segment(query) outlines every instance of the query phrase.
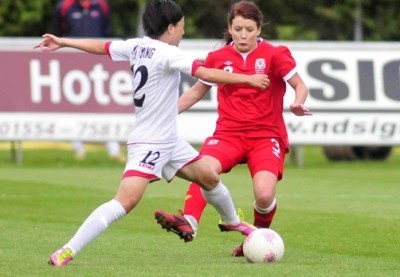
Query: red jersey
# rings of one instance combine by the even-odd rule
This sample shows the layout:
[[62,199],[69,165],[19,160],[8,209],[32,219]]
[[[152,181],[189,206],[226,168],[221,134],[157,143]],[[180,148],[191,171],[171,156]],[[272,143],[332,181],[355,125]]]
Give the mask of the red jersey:
[[257,48],[246,54],[240,53],[234,49],[232,44],[225,46],[220,49],[209,53],[205,62],[205,67],[222,69],[231,72],[251,75],[257,73],[268,74],[270,81],[270,85],[266,90],[262,90],[243,84],[219,84],[217,97],[218,103],[217,111],[219,116],[216,125],[215,134],[228,131],[231,135],[236,133],[241,136],[257,138],[268,137],[279,138],[287,152],[288,148],[288,140],[286,128],[283,116],[283,100],[286,89],[286,81],[292,77],[296,72],[296,63],[289,49],[284,46],[275,46],[263,40],[259,40]]

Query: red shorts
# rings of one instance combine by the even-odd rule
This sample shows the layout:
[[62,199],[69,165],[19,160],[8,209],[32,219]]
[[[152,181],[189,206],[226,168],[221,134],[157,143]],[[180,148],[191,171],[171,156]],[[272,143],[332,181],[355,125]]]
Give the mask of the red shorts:
[[222,167],[222,173],[229,172],[232,168],[238,164],[247,164],[252,177],[259,171],[269,171],[276,175],[278,180],[282,180],[285,156],[285,151],[279,138],[252,138],[228,135],[219,136],[217,135],[206,139],[200,151],[202,155],[208,155],[218,159]]

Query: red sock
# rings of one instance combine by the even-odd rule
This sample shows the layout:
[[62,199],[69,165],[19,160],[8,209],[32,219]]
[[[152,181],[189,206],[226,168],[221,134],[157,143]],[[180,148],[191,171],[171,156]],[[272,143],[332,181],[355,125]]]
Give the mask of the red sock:
[[259,228],[269,228],[271,224],[277,208],[277,204],[275,204],[274,208],[269,212],[267,214],[263,214],[259,213],[254,207],[254,226],[258,227]]
[[187,215],[190,215],[194,217],[197,221],[199,223],[203,212],[207,204],[207,202],[203,196],[201,192],[201,190],[200,186],[194,183],[190,183],[190,185],[187,192],[186,191],[186,196],[183,213]]

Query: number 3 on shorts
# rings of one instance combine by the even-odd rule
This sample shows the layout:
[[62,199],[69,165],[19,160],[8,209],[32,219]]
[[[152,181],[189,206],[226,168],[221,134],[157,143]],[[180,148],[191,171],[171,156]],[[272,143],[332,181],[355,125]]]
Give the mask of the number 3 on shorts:
[[280,145],[278,141],[276,139],[272,138],[271,141],[274,145],[272,148],[272,152],[276,157],[280,158]]

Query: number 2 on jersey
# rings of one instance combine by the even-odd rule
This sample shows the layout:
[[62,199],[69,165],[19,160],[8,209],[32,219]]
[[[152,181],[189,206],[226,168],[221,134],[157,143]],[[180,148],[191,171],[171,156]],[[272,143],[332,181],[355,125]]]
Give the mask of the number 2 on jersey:
[[145,99],[145,94],[143,94],[141,98],[135,98],[135,95],[137,92],[139,90],[144,86],[147,81],[148,77],[148,71],[146,67],[142,65],[135,70],[133,68],[134,72],[134,78],[136,77],[139,72],[140,74],[140,80],[139,84],[135,90],[134,91],[134,105],[137,107],[142,107]]

